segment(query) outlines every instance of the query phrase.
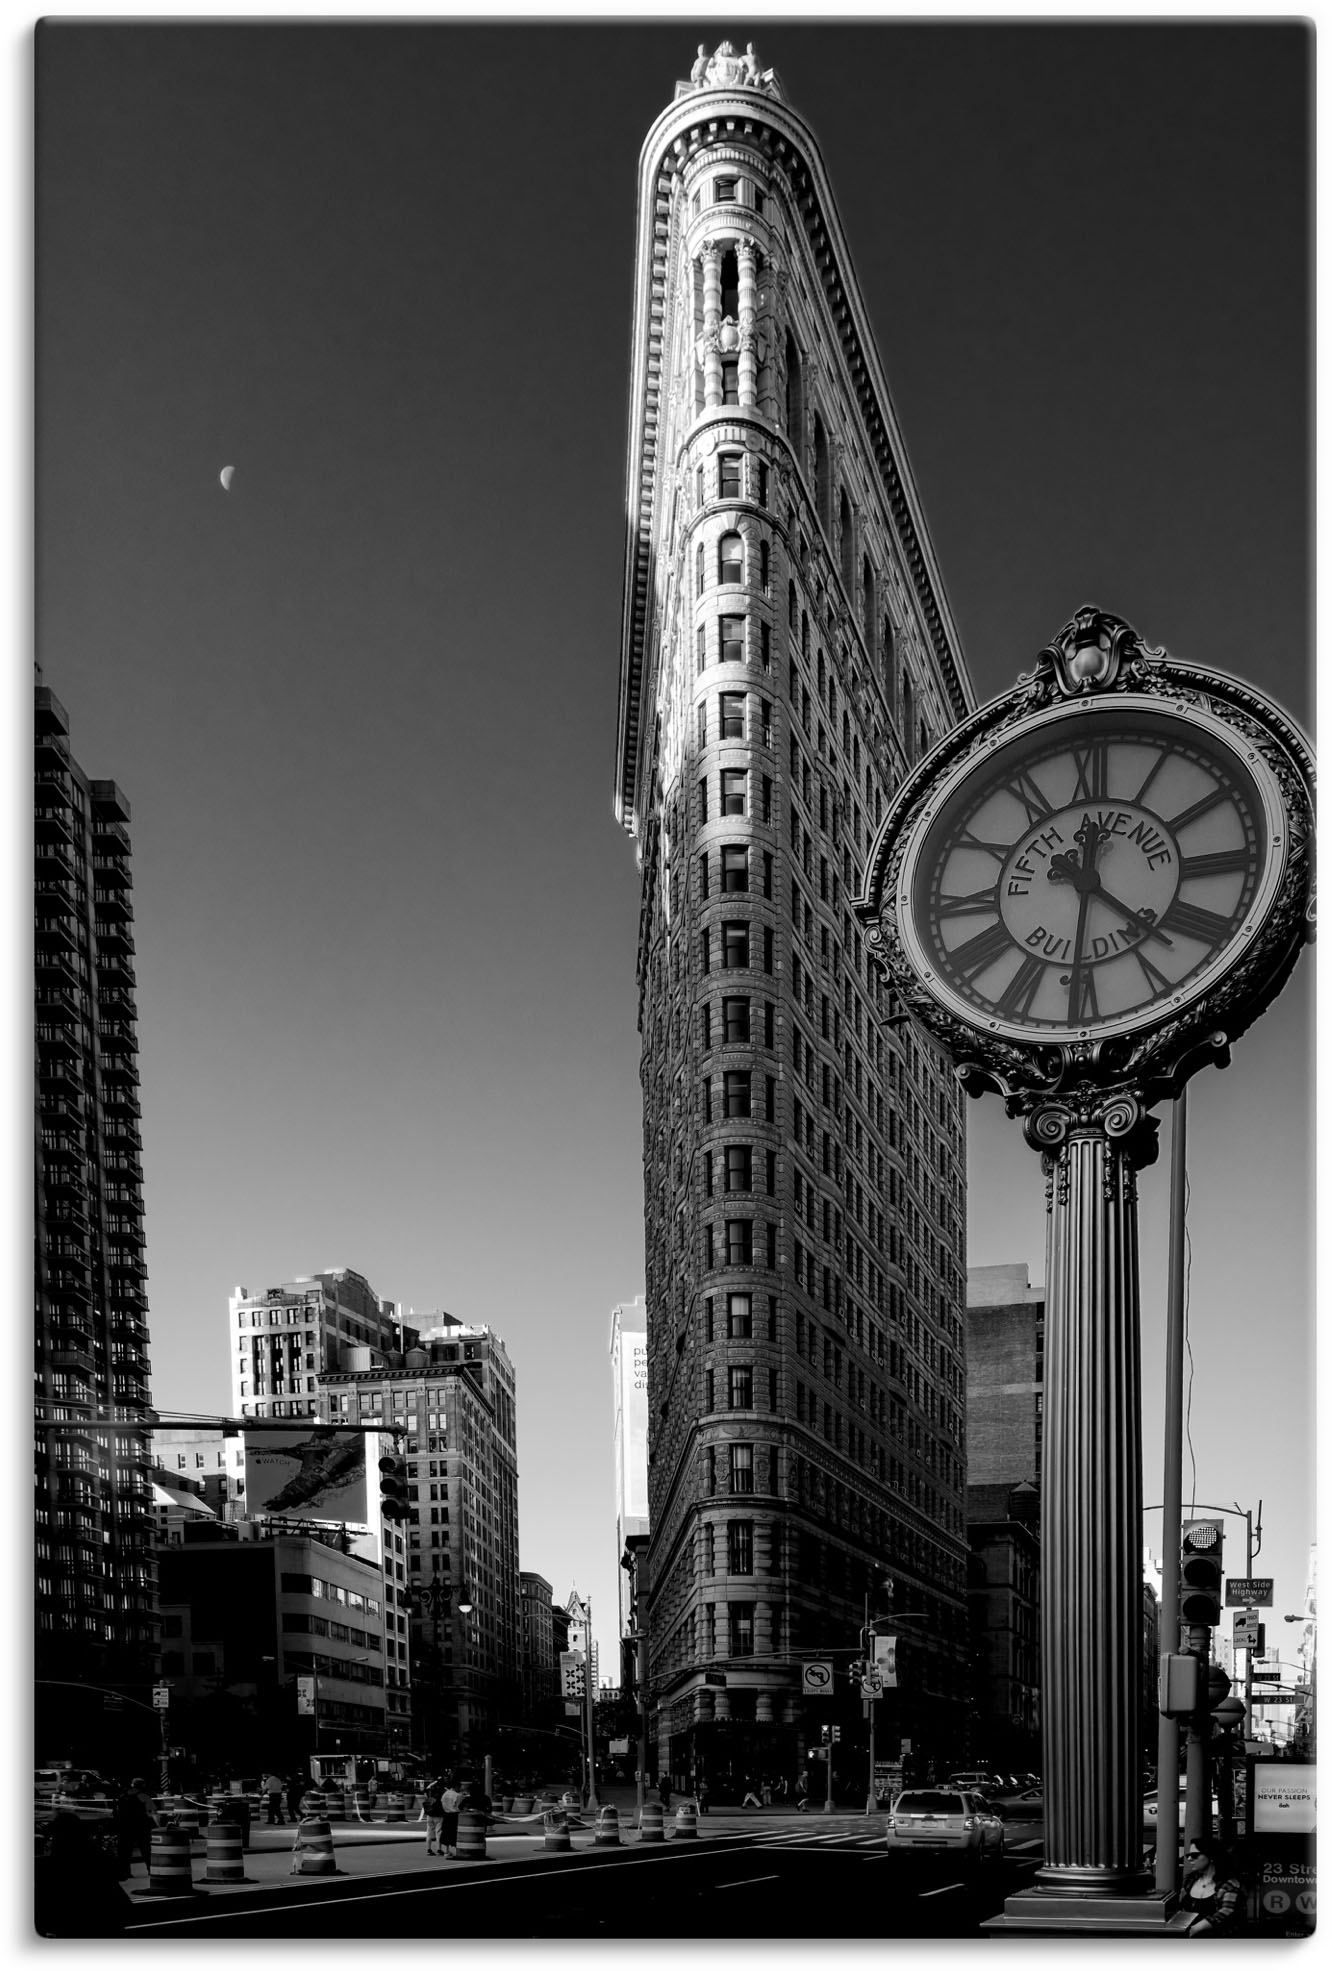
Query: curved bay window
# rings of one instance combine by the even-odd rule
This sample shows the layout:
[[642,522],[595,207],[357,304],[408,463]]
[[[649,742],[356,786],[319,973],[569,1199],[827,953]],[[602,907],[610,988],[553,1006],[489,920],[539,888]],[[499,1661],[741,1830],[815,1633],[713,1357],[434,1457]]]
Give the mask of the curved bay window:
[[753,1222],[749,1219],[734,1219],[725,1221],[725,1264],[748,1267],[753,1261]]
[[749,888],[749,851],[746,845],[726,845],[721,850],[721,886],[723,891],[728,893],[747,892]]
[[752,1494],[754,1489],[753,1447],[748,1444],[732,1444],[729,1448],[729,1490],[736,1494]]
[[723,584],[742,584],[744,577],[743,538],[736,532],[729,532],[722,537],[719,546],[719,581]]

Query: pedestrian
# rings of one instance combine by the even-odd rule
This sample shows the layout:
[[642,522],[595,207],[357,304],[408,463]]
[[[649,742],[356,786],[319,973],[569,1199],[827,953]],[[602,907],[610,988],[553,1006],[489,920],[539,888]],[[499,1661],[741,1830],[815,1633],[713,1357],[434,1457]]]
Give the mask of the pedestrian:
[[459,1815],[465,1803],[465,1793],[451,1781],[442,1792],[442,1812],[441,1837],[446,1855],[456,1858],[459,1827]]
[[671,1802],[672,1792],[669,1775],[663,1774],[660,1778],[658,1784],[658,1794],[664,1812],[669,1811]]
[[263,1785],[266,1801],[266,1824],[273,1825],[284,1824],[283,1805],[284,1782],[278,1774],[270,1772],[264,1775]]
[[707,1814],[709,1810],[709,1784],[705,1776],[700,1776],[696,1789],[698,1808],[700,1815]]
[[808,1811],[809,1782],[807,1773],[802,1770],[797,1779],[795,1790],[796,1811],[801,1812]]
[[765,1775],[761,1785],[761,1794],[762,1804],[765,1808],[773,1805],[773,1785],[770,1777]]
[[134,1854],[138,1853],[147,1869],[151,1863],[151,1832],[153,1824],[151,1801],[146,1782],[143,1778],[133,1778],[129,1787],[118,1796],[113,1807],[113,1822],[116,1840],[118,1878],[123,1881],[131,1876]]
[[428,1784],[423,1803],[424,1809],[426,1833],[425,1854],[443,1854],[443,1842],[442,1837],[444,1810],[443,1796],[444,1784],[442,1777],[436,1776]]
[[1186,1858],[1186,1881],[1181,1902],[1181,1909],[1191,1916],[1186,1935],[1234,1936],[1242,1929],[1244,1917],[1244,1886],[1226,1850],[1221,1843],[1210,1836],[1197,1836],[1189,1842]]
[[747,1775],[745,1782],[746,1788],[742,1801],[742,1808],[748,1808],[751,1804],[756,1808],[761,1809],[765,1803],[756,1790],[756,1783],[752,1775]]
[[285,1791],[287,1811],[292,1822],[297,1822],[301,1818],[302,1804],[306,1789],[306,1783],[302,1775],[294,1774],[287,1780]]

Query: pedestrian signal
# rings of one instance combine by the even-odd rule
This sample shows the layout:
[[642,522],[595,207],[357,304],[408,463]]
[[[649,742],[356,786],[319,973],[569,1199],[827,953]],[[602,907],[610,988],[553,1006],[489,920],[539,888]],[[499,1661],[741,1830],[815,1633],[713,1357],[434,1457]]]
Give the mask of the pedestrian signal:
[[840,1742],[841,1736],[841,1728],[835,1725],[830,1728],[831,1740],[834,1743]]
[[1180,1611],[1182,1620],[1187,1624],[1216,1626],[1220,1623],[1223,1591],[1223,1523],[1217,1519],[1187,1521],[1183,1528],[1181,1552],[1181,1590]]
[[404,1459],[386,1453],[378,1459],[380,1498],[380,1508],[383,1517],[391,1521],[404,1521],[410,1516],[407,1467]]

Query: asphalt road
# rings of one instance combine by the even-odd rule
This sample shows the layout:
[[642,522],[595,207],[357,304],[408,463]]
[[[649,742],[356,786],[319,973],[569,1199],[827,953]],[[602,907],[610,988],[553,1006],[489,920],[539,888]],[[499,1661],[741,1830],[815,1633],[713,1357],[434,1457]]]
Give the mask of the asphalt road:
[[698,1840],[547,1853],[536,1835],[492,1843],[486,1861],[431,1863],[418,1846],[338,1854],[348,1872],[336,1877],[299,1877],[181,1902],[137,1901],[125,1935],[138,1939],[458,1938],[485,1939],[633,1938],[766,1939],[957,1938],[975,1936],[983,1919],[998,1912],[1005,1896],[1028,1885],[1042,1855],[1039,1823],[1013,1826],[1004,1862],[977,1870],[944,1858],[889,1858],[881,1826],[858,1816],[720,1823],[714,1815]]

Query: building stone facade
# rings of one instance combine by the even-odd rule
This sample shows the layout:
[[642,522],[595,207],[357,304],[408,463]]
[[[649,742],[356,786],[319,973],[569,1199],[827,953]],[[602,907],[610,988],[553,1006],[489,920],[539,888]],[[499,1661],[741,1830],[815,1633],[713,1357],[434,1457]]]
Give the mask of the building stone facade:
[[522,1708],[525,1717],[558,1698],[559,1686],[554,1640],[552,1585],[539,1574],[524,1570],[520,1574],[522,1642],[521,1658]]
[[[612,1310],[610,1348],[612,1382],[617,1564],[624,1559],[627,1542],[648,1533],[646,1315],[645,1302],[641,1295],[630,1303],[623,1303]],[[633,1628],[633,1586],[630,1571],[620,1566],[619,1615],[621,1637],[627,1637]]]
[[966,1397],[969,1486],[1011,1486],[1023,1481],[1040,1482],[1042,1450],[1045,1311],[1044,1291],[1031,1288],[1027,1265],[1021,1263],[971,1268],[968,1274],[966,1327],[967,1345]]
[[35,1648],[37,1757],[117,1758],[116,1721],[76,1692],[81,1684],[139,1693],[155,1676],[158,1636],[151,1490],[150,1398],[128,801],[113,781],[88,779],[72,755],[67,714],[50,688],[38,684],[35,705],[35,1442]]
[[802,1661],[857,1645],[866,1596],[889,1579],[902,1611],[903,1686],[879,1730],[909,1733],[921,1757],[961,1754],[967,1654],[964,1521],[964,1137],[958,1090],[939,1052],[894,1018],[850,910],[885,806],[915,759],[975,702],[820,149],[774,73],[726,45],[700,60],[648,134],[640,162],[615,810],[636,841],[641,878],[638,971],[646,1206],[650,1520],[649,1695],[659,1771],[794,1769],[824,1721],[862,1728],[859,1699],[805,1703]]
[[365,1344],[345,1351],[340,1366],[317,1377],[318,1413],[326,1422],[397,1428],[407,1471],[409,1518],[395,1536],[401,1551],[385,1555],[386,1591],[397,1597],[388,1645],[390,1676],[406,1687],[410,1621],[418,1738],[433,1758],[487,1750],[485,1739],[499,1720],[514,1716],[521,1701],[521,1660],[515,1375],[502,1339],[490,1329],[437,1313],[423,1332],[406,1326],[387,1352]]
[[341,1268],[295,1279],[252,1297],[244,1286],[238,1286],[230,1299],[230,1367],[234,1415],[276,1421],[317,1415],[316,1382],[320,1373],[340,1367],[345,1350],[364,1345],[388,1352],[398,1347],[397,1308],[393,1302],[380,1300],[363,1276],[349,1269]]

